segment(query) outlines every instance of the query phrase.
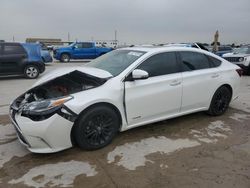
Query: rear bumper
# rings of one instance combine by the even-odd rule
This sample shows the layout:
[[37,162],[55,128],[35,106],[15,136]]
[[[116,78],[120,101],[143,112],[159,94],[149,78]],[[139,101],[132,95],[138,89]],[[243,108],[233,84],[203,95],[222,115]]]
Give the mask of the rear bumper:
[[244,71],[248,71],[249,70],[249,66],[241,65],[243,64],[235,64],[237,65],[243,69]]

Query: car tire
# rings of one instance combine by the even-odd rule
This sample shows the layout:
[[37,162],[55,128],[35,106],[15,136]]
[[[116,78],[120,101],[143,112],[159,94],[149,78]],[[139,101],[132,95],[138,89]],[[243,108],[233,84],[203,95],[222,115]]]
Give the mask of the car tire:
[[218,116],[224,114],[228,108],[230,101],[231,101],[232,93],[226,86],[221,86],[221,87],[217,89],[213,96],[209,109],[207,112],[210,115],[214,116]]
[[38,67],[35,65],[29,65],[25,67],[24,70],[24,76],[29,79],[34,79],[38,77],[40,73]]
[[246,73],[249,77],[250,75],[250,66],[249,64],[247,71],[246,72],[248,73]]
[[70,60],[70,56],[67,54],[62,54],[60,58],[60,61],[63,62],[69,62]]
[[117,133],[119,129],[119,118],[116,112],[112,109],[106,106],[98,106],[91,108],[83,113],[76,122],[76,123],[73,129],[73,134],[75,143],[82,149],[89,150],[94,150],[102,148],[109,144],[113,139]]

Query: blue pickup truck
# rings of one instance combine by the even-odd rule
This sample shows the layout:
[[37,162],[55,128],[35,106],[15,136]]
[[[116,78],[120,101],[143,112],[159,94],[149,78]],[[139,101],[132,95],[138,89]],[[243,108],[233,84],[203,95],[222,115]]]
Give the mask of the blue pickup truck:
[[94,42],[75,42],[70,45],[65,47],[61,47],[53,50],[53,57],[58,60],[62,62],[69,62],[71,58],[72,59],[92,59],[100,56],[104,54],[113,50],[112,48],[102,47],[97,47]]

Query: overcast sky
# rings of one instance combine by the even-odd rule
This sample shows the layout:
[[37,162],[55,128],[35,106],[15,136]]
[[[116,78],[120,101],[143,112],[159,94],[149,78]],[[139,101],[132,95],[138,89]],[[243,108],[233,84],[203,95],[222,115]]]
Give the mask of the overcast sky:
[[72,40],[78,39],[82,41],[94,39],[114,39],[114,31],[117,30],[117,38],[122,43],[126,42],[130,44],[151,43],[184,42],[198,41],[203,42],[212,42],[214,33],[218,29],[220,34],[219,41],[223,43],[250,43],[250,0],[149,0],[0,0],[0,38],[10,42],[15,35],[15,41],[23,41],[28,37],[59,38],[66,40],[69,32]]

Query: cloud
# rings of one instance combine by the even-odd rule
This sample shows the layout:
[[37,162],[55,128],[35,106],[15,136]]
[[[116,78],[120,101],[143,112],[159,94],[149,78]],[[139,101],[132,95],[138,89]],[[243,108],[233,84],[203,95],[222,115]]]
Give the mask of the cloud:
[[84,40],[97,39],[114,39],[114,30],[118,30],[118,38],[120,42],[135,43],[147,43],[178,42],[201,41],[208,42],[212,41],[214,32],[218,29],[220,32],[220,41],[223,43],[230,43],[234,42],[243,43],[250,43],[249,35],[250,31],[250,26],[249,22],[250,12],[248,9],[250,6],[250,0],[238,0],[237,2],[224,0],[188,0],[157,0],[153,1],[137,0],[107,0],[103,1],[97,0],[52,0],[54,1],[46,0],[41,1],[35,0],[1,0],[0,5],[0,39],[12,40],[13,34],[17,40],[24,40],[28,37],[52,37],[66,39],[69,31],[72,39]]

